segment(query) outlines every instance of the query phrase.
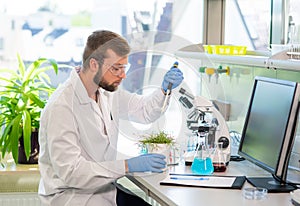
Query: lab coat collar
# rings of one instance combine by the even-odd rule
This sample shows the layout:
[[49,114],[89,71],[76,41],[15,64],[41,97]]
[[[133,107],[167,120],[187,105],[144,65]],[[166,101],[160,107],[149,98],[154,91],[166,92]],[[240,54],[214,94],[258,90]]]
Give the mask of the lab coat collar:
[[110,96],[113,92],[110,92],[100,87],[99,90],[99,92],[106,96],[108,99]]
[[75,92],[75,93],[79,100],[80,104],[88,104],[92,102],[93,100],[89,97],[85,87],[84,86],[80,78],[78,73],[77,73],[75,69],[73,70],[72,71],[70,76],[71,80],[71,83]]
[[[93,100],[89,97],[85,87],[80,78],[78,73],[77,73],[75,69],[71,71],[71,83],[74,89],[76,95],[77,95],[80,102],[80,104],[87,104],[93,102]],[[100,92],[106,96],[108,99],[110,96],[113,92],[111,92],[107,91],[102,88],[99,88],[99,92]]]

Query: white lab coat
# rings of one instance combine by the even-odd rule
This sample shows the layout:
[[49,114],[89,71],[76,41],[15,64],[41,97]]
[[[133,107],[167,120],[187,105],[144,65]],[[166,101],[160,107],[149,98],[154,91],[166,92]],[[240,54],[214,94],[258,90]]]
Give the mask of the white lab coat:
[[119,88],[116,92],[100,91],[100,107],[95,101],[88,97],[87,92],[80,79],[78,74],[74,71],[72,71],[69,79],[53,93],[41,115],[41,120],[39,136],[40,149],[39,166],[41,177],[39,188],[39,192],[43,205],[67,206],[84,205],[115,205],[115,188],[111,183],[117,178],[122,177],[125,173],[124,160],[116,160],[118,132],[118,122],[119,118],[132,120],[141,123],[147,123],[157,120],[161,115],[161,109],[165,97],[159,88],[150,97],[145,97],[135,94],[131,94]]

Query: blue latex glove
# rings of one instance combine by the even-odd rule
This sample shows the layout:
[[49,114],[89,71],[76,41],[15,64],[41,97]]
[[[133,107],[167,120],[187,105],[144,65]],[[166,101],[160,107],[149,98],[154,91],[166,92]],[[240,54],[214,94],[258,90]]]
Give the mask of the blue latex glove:
[[127,160],[128,166],[128,171],[131,172],[144,172],[148,171],[155,172],[162,172],[162,169],[165,168],[166,164],[165,160],[165,156],[160,154],[144,154]]
[[165,74],[164,79],[162,83],[162,87],[165,92],[167,91],[170,82],[172,85],[171,89],[173,89],[177,87],[177,86],[181,84],[181,83],[184,78],[183,79],[183,74],[181,70],[177,68],[178,62],[175,62],[172,68]]

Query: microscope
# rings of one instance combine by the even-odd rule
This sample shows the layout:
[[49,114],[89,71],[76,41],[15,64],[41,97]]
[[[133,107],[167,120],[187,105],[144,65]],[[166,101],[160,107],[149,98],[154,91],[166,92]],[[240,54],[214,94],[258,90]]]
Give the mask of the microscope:
[[225,163],[228,164],[230,160],[230,136],[228,128],[226,122],[224,118],[213,102],[201,96],[194,96],[187,92],[185,89],[181,88],[178,92],[183,95],[179,98],[179,102],[186,108],[187,112],[187,127],[197,137],[193,141],[196,143],[193,149],[188,149],[184,155],[185,165],[191,165],[193,161],[196,148],[198,144],[217,145],[217,143],[222,143],[222,148],[218,149],[221,149],[224,155]]

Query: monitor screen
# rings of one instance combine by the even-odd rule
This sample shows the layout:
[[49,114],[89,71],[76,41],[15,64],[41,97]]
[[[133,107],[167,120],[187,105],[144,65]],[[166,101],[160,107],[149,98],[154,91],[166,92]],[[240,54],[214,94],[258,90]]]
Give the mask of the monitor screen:
[[[299,101],[299,84],[295,82],[281,80],[262,77],[256,77],[255,80],[243,130],[239,150],[239,154],[254,163],[271,173],[281,184],[286,181],[287,169],[295,134]],[[270,192],[274,189],[274,192],[281,192],[274,188],[270,188]],[[259,185],[261,186],[268,187],[268,185]]]

